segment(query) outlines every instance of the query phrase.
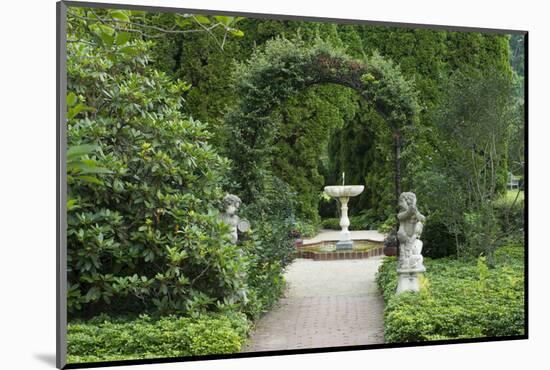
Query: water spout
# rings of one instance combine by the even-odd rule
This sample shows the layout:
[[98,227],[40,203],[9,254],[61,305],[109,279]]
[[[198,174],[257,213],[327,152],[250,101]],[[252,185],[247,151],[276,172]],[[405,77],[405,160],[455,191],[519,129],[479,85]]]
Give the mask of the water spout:
[[345,184],[345,172],[342,172],[342,186],[346,185]]

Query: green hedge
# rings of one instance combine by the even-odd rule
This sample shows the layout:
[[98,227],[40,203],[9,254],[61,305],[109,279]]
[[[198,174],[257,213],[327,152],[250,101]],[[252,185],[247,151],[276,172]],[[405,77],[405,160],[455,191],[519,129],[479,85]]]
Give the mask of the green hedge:
[[[374,221],[367,215],[349,216],[350,221],[349,230],[377,230],[382,233],[387,233],[395,228],[395,217],[391,217],[384,221],[385,222]],[[326,218],[321,221],[321,228],[326,229],[336,230],[340,230],[341,228],[339,224],[341,219],[337,218]]]
[[477,261],[466,261],[448,258],[434,260],[426,258],[425,263],[427,271],[421,281],[421,293],[403,293],[396,297],[395,292],[397,281],[395,256],[386,258],[377,275],[377,282],[382,291],[386,306],[384,314],[385,342],[413,342],[444,339],[511,336],[524,334],[524,284],[523,247],[507,247],[497,250],[497,266],[489,270],[482,256]]
[[[455,236],[449,230],[446,224],[442,221],[437,219],[437,217],[428,218],[424,226],[422,234],[423,246],[422,253],[425,257],[436,258],[441,258],[445,257],[456,256],[457,250]],[[464,236],[459,234],[458,238],[460,243],[464,244]]]
[[[368,225],[364,221],[362,217],[358,216],[353,216],[349,218],[350,220],[349,230],[362,230],[369,229]],[[337,230],[341,230],[340,223],[340,218],[328,218],[321,221],[321,228],[326,229]]]
[[86,322],[76,322],[68,324],[68,362],[73,363],[155,358],[232,353],[239,352],[247,336],[250,326],[244,314],[232,315],[202,315],[194,318],[170,316],[154,319],[144,314],[134,320],[112,319],[104,314]]

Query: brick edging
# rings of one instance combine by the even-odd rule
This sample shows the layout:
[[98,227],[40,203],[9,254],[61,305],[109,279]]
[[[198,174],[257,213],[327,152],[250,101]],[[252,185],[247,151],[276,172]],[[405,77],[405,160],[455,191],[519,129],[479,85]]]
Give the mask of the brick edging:
[[335,260],[356,259],[360,259],[367,258],[375,256],[384,255],[383,251],[384,247],[380,246],[381,247],[374,248],[367,251],[348,251],[320,252],[302,251],[300,250],[296,251],[296,258],[306,258],[316,260]]

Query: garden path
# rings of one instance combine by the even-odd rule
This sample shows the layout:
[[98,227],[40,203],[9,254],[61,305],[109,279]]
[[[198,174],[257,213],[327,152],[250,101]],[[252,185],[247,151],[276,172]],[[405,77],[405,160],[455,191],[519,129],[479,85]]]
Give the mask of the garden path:
[[383,343],[383,302],[375,281],[375,274],[383,256],[365,259],[326,261],[315,261],[308,259],[297,259],[289,266],[285,276],[288,286],[285,296],[278,302],[276,307],[266,314],[258,323],[242,352],[248,352],[345,346]]

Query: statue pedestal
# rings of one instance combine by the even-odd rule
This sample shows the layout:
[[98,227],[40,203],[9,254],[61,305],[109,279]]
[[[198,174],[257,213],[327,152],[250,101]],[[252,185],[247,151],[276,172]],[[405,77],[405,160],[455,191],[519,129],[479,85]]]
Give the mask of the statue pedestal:
[[419,278],[418,280],[419,275],[426,271],[424,269],[417,270],[397,270],[398,276],[398,282],[396,291],[396,295],[406,291],[418,292],[420,291]]
[[418,275],[426,271],[423,262],[423,258],[421,254],[422,248],[422,242],[420,238],[425,218],[418,210],[416,206],[416,195],[411,192],[405,192],[400,194],[398,203],[400,210],[397,216],[399,223],[399,228],[397,231],[397,238],[399,242],[399,254],[397,270],[398,278],[398,282],[396,290],[396,295],[407,291],[416,292],[420,292],[420,287]]

